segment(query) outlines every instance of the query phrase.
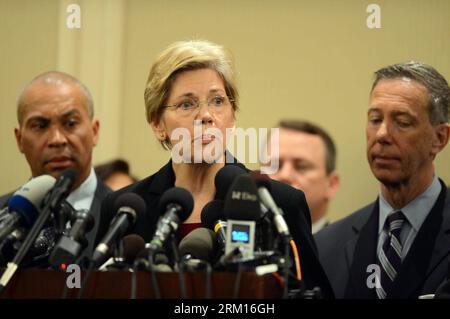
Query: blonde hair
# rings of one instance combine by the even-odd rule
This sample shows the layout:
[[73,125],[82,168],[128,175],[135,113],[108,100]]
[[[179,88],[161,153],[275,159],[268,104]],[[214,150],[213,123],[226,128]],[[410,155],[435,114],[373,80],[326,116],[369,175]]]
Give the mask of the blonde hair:
[[[164,104],[168,99],[173,82],[176,76],[181,72],[208,68],[216,71],[222,79],[224,83],[226,93],[233,101],[232,105],[235,112],[238,108],[239,102],[239,96],[236,82],[234,64],[231,54],[224,47],[206,40],[178,41],[170,45],[160,54],[152,66],[148,77],[144,94],[146,113],[148,123],[152,123],[159,122],[164,110]],[[168,138],[160,143],[166,148],[171,146]]]

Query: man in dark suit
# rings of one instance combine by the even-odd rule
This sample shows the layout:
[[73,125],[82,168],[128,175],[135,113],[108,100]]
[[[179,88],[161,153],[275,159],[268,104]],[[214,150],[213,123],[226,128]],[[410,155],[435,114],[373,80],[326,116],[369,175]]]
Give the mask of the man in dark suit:
[[[17,110],[18,126],[15,130],[15,135],[19,149],[25,156],[30,168],[32,177],[48,174],[57,178],[64,169],[75,168],[77,172],[76,180],[67,200],[76,210],[84,209],[89,210],[95,221],[93,229],[87,234],[88,244],[85,254],[90,255],[93,248],[95,236],[98,229],[100,207],[101,201],[111,190],[96,176],[91,162],[93,149],[96,145],[98,140],[99,121],[94,118],[93,100],[89,91],[78,79],[61,72],[48,72],[37,76],[25,86],[18,99]],[[0,197],[0,208],[7,206],[12,193]]]
[[448,118],[450,93],[447,81],[431,66],[415,62],[407,62],[386,67],[375,72],[376,77],[370,95],[366,133],[368,161],[372,172],[380,183],[380,193],[376,201],[319,232],[315,237],[321,262],[329,278],[337,298],[417,298],[422,295],[433,294],[446,277],[448,268],[448,256],[450,252],[450,193],[444,183],[436,175],[433,163],[435,157],[447,144],[450,133]]

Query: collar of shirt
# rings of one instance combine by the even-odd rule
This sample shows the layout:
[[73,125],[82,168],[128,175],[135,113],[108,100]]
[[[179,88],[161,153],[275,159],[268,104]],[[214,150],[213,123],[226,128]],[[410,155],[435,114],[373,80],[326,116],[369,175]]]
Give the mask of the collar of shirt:
[[438,178],[434,175],[431,185],[421,194],[403,208],[396,210],[392,208],[381,193],[379,197],[380,214],[379,217],[379,226],[378,235],[382,232],[386,220],[389,215],[395,211],[396,211],[401,210],[405,216],[412,228],[417,232],[430,212],[438,197],[441,190],[441,186]]
[[91,172],[87,179],[81,184],[78,188],[71,192],[67,198],[67,201],[77,210],[85,209],[90,210],[91,205],[94,198],[97,185],[97,178],[95,172],[93,168],[91,168]]
[[312,224],[312,234],[315,234],[323,228],[328,224],[328,220],[326,216],[323,217],[319,219],[319,220]]

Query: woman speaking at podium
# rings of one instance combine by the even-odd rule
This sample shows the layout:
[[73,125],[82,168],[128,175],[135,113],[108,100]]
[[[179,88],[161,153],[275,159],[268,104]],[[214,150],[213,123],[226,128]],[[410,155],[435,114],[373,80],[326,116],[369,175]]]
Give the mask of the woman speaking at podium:
[[[204,205],[213,200],[216,192],[214,181],[217,172],[225,165],[238,165],[244,168],[240,163],[226,161],[227,133],[235,127],[235,116],[239,106],[239,96],[236,82],[234,65],[231,56],[224,47],[208,41],[194,40],[173,43],[163,51],[152,65],[145,88],[145,106],[147,120],[153,130],[154,134],[164,148],[172,151],[172,159],[156,173],[125,188],[111,194],[103,201],[97,241],[106,233],[110,221],[114,216],[113,206],[116,198],[125,192],[134,192],[146,201],[146,213],[134,227],[133,232],[143,237],[146,242],[150,241],[155,231],[155,227],[161,214],[158,209],[158,201],[165,191],[175,186],[184,188],[192,194],[194,201],[193,211],[179,228],[178,234],[182,236],[201,225],[201,212]],[[311,233],[309,210],[303,193],[287,185],[277,182],[271,181],[272,195],[283,210],[293,238],[298,248],[303,280],[309,290],[319,285],[324,296],[329,298],[333,295],[327,279],[318,260],[316,248]],[[210,152],[204,152],[209,148]]]

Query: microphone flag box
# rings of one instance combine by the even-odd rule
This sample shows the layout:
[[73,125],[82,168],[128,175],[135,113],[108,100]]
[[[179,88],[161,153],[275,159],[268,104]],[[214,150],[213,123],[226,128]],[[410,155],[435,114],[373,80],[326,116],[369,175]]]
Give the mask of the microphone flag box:
[[254,253],[255,235],[255,221],[234,220],[230,219],[227,222],[227,229],[225,251],[226,256],[230,254],[237,248],[239,249],[242,255],[242,259],[246,260],[252,258]]

